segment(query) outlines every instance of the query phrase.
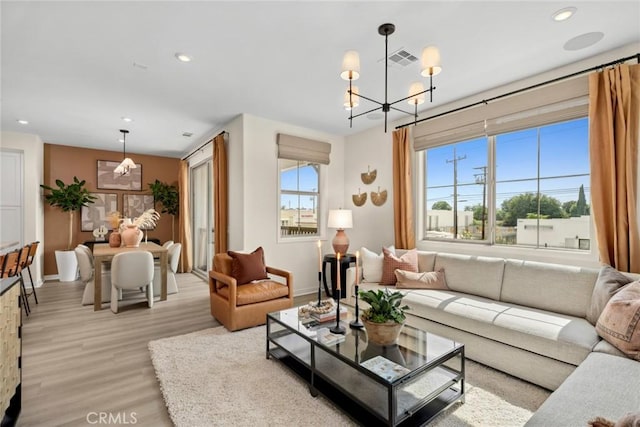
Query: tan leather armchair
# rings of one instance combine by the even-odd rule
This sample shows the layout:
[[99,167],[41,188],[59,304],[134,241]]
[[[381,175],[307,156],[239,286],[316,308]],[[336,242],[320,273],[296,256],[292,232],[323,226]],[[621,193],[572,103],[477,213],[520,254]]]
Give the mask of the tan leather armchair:
[[269,275],[278,276],[285,279],[284,283],[272,280],[265,280],[243,284],[239,284],[231,275],[232,258],[227,253],[219,253],[214,256],[213,265],[213,270],[209,272],[210,297],[211,311],[212,316],[222,323],[230,331],[237,330],[265,324],[267,313],[293,307],[293,277],[291,272],[267,266],[266,270]]

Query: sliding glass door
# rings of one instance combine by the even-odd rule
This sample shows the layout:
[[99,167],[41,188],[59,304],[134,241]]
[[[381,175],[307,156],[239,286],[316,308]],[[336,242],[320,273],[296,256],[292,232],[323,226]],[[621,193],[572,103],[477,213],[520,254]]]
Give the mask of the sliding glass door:
[[212,161],[208,160],[191,168],[191,198],[192,216],[193,272],[196,274],[206,278],[211,267],[214,248],[213,217],[212,172]]

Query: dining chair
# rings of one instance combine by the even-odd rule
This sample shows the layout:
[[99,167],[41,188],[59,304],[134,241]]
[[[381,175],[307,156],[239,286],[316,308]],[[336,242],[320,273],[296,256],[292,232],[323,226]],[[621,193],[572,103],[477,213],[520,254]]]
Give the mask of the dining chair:
[[173,240],[169,240],[165,242],[162,246],[167,249],[172,245],[174,244],[174,241]]
[[122,252],[117,254],[113,257],[111,269],[111,311],[118,314],[118,299],[119,291],[123,289],[136,289],[141,287],[145,287],[148,306],[149,308],[153,307],[153,302],[154,298],[153,291],[154,263],[153,256],[149,251],[134,251],[130,252]]
[[[181,252],[181,243],[175,243],[169,246],[167,258],[168,258],[167,273],[167,294],[174,294],[178,292],[177,282],[175,275],[177,272],[179,260]],[[154,276],[153,280],[154,284],[154,296],[160,296],[161,290],[161,283],[160,264],[155,262],[154,269]]]
[[[90,305],[94,304],[94,295],[95,287],[94,278],[95,272],[92,253],[87,246],[79,244],[74,250],[77,258],[80,276],[80,281],[85,282],[85,286],[82,298],[82,305]],[[109,270],[102,269],[101,292],[101,301],[102,303],[111,301],[111,275]]]

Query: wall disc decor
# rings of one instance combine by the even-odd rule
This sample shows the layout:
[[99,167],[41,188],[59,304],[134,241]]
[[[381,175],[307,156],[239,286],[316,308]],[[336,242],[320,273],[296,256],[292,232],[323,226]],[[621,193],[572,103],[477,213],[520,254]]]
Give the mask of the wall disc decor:
[[387,198],[387,190],[380,191],[380,187],[378,187],[378,192],[371,192],[371,197],[372,203],[376,206],[381,206],[386,202]]
[[352,196],[353,204],[359,207],[364,205],[367,199],[367,194],[366,192],[362,193],[360,193],[360,187],[358,190],[358,194],[353,194]]
[[376,178],[377,174],[377,170],[370,171],[370,166],[368,166],[368,171],[365,173],[361,173],[361,178],[363,183],[368,185],[374,182]]

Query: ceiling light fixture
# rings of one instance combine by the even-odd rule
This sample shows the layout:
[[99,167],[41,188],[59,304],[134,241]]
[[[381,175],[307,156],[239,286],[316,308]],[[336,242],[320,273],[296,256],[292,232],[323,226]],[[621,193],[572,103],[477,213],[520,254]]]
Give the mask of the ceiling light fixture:
[[122,129],[120,131],[123,135],[122,141],[123,145],[123,156],[124,158],[122,162],[114,169],[114,173],[122,175],[125,175],[129,173],[130,169],[134,169],[138,167],[130,158],[126,157],[126,136],[129,132],[128,130]]
[[175,56],[179,61],[184,62],[191,62],[193,58],[189,55],[182,53],[176,53]]
[[29,121],[22,119],[18,119],[17,122],[22,125],[26,125],[29,124]]
[[133,119],[129,117],[124,116],[124,117],[121,118],[123,121],[128,123],[133,122]]
[[557,21],[558,22],[564,21],[568,19],[573,16],[573,14],[578,10],[574,7],[568,7],[557,11],[553,14],[552,15],[553,20]]
[[[440,53],[436,47],[430,46],[423,49],[421,61],[422,65],[421,75],[429,78],[429,89],[412,85],[408,96],[392,102],[388,102],[388,38],[395,30],[394,24],[388,23],[379,26],[378,33],[385,37],[385,61],[384,102],[380,102],[358,93],[357,88],[351,83],[359,78],[360,72],[359,54],[351,49],[344,54],[341,78],[350,82],[347,91],[348,99],[345,95],[344,107],[350,111],[349,120],[351,128],[353,119],[380,110],[384,113],[385,125],[384,123],[385,134],[387,131],[387,114],[391,109],[413,116],[417,123],[417,105],[424,102],[426,92],[430,92],[430,101],[432,103],[434,87],[432,82],[433,76],[441,72]],[[353,116],[353,108],[358,107],[359,97],[379,105],[375,108]],[[408,112],[393,106],[393,105],[406,100],[410,104],[415,106],[413,113]]]

